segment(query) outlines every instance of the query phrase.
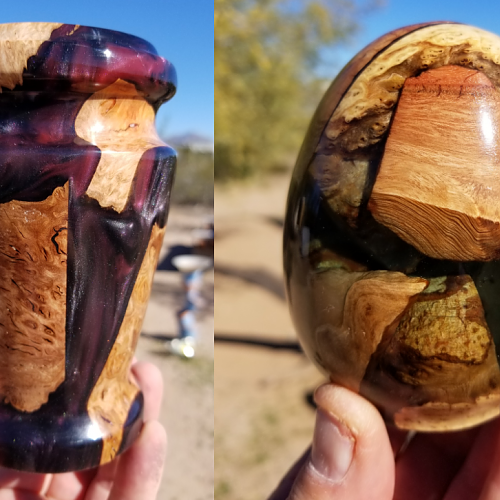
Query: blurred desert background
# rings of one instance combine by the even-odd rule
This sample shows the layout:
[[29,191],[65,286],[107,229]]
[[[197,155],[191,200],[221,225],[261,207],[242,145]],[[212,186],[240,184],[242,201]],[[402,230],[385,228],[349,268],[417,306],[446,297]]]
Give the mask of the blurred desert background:
[[[210,225],[213,221],[213,140],[188,134],[181,137],[166,138],[166,142],[174,146],[178,153],[178,165],[165,237],[157,270],[155,274],[150,299],[136,353],[138,360],[152,362],[160,368],[164,381],[164,396],[162,402],[160,420],[167,430],[168,438],[168,457],[157,500],[209,500],[213,498],[214,476],[214,455],[213,451],[214,431],[214,361],[213,347],[214,275],[212,267],[204,273],[201,289],[201,302],[196,313],[198,336],[196,355],[193,359],[182,359],[169,353],[164,344],[178,334],[177,312],[184,305],[185,297],[182,275],[172,267],[171,256],[175,253],[188,254],[196,251],[195,247],[199,242],[195,232]],[[210,252],[208,247],[204,252]]]
[[282,476],[309,445],[314,423],[314,412],[310,402],[312,391],[323,379],[302,353],[297,343],[285,300],[281,267],[282,222],[289,179],[287,174],[270,176],[261,182],[215,189],[216,250],[215,269],[215,482],[214,497],[218,500],[254,500],[267,498]]
[[[325,379],[302,353],[289,316],[284,287],[282,264],[282,235],[288,186],[293,166],[310,119],[320,99],[340,65],[331,61],[332,51],[340,50],[357,29],[361,3],[365,7],[376,2],[345,2],[341,0],[261,1],[215,0],[215,171],[215,263],[214,267],[215,313],[215,383],[214,387],[215,461],[214,496],[215,500],[265,500],[292,464],[298,459],[310,444],[315,418],[312,396],[314,390]],[[325,77],[320,68],[329,63],[329,76]]]
[[[314,425],[313,390],[325,380],[301,352],[288,313],[282,275],[282,230],[289,179],[311,116],[325,91],[342,67],[360,50],[382,34],[403,26],[433,20],[451,19],[495,31],[495,16],[484,16],[494,7],[484,2],[483,8],[470,9],[468,4],[450,1],[406,3],[383,0],[215,0],[214,70],[215,136],[211,151],[204,151],[196,137],[189,137],[188,146],[177,145],[180,161],[164,248],[138,350],[138,357],[157,363],[165,377],[165,395],[161,418],[169,433],[169,457],[158,500],[265,500],[285,473],[309,445]],[[173,248],[193,246],[193,231],[204,226],[211,216],[215,222],[214,268],[206,272],[201,293],[203,302],[197,313],[199,336],[197,355],[188,361],[168,354],[163,344],[177,334],[176,313],[184,299],[181,275],[163,266]]]

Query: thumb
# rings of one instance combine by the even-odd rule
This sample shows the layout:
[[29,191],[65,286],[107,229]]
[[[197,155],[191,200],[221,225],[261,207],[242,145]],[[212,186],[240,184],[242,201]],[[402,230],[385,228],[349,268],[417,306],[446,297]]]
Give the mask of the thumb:
[[332,498],[339,500],[389,500],[393,498],[395,468],[393,454],[386,428],[380,414],[373,405],[357,394],[344,388],[328,384],[319,388],[314,395],[318,407],[312,449],[310,454],[298,475],[287,500],[328,500]]

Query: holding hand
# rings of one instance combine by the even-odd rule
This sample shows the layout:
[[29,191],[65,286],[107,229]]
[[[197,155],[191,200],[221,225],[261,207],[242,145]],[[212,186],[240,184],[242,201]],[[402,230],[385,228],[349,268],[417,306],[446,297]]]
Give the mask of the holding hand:
[[315,399],[318,409],[312,446],[287,474],[269,500],[482,500],[492,500],[500,498],[500,418],[479,427],[460,432],[418,434],[410,441],[406,449],[402,448],[408,433],[395,429],[387,429],[379,412],[374,406],[356,393],[329,383],[315,392]]
[[153,365],[148,363],[137,363],[132,366],[132,371],[144,395],[144,423],[140,436],[126,452],[115,460],[98,468],[80,472],[57,474],[43,474],[20,472],[9,469],[0,469],[0,500],[155,500],[161,480],[166,450],[166,434],[162,425],[157,421],[160,411],[163,384],[160,371]]

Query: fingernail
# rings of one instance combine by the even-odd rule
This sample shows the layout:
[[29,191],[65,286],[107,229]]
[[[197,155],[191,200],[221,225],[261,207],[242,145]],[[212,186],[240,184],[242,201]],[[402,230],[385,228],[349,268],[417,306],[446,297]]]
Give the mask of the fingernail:
[[318,473],[331,481],[339,481],[343,479],[348,471],[352,461],[355,441],[353,436],[347,427],[332,415],[318,408],[317,412],[316,421],[311,454],[311,463]]

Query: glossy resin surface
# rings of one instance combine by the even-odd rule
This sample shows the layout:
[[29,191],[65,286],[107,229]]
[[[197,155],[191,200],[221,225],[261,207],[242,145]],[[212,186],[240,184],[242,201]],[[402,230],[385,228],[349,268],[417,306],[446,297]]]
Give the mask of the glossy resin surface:
[[44,23],[0,24],[0,278],[0,465],[37,472],[60,472],[87,468],[108,462],[130,445],[142,426],[142,393],[129,376],[129,367],[140,330],[167,218],[169,196],[175,167],[175,152],[159,139],[153,121],[158,107],[175,93],[176,77],[174,68],[146,41],[119,32],[79,26]]
[[500,37],[473,27],[449,22],[411,26],[385,35],[356,56],[337,77],[319,105],[302,148],[291,182],[284,236],[284,261],[291,314],[307,354],[337,383],[361,393],[378,407],[386,420],[400,428],[424,431],[441,431],[471,427],[500,414],[500,372],[498,358],[500,347]]

